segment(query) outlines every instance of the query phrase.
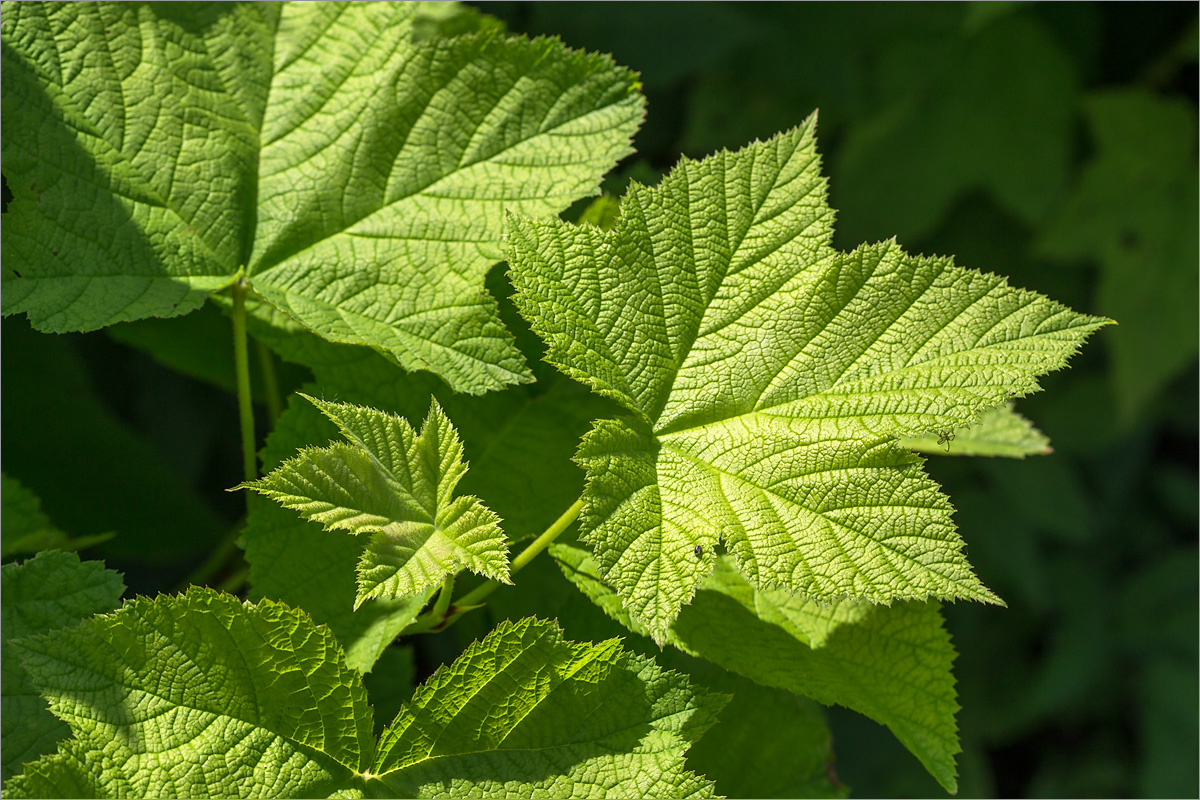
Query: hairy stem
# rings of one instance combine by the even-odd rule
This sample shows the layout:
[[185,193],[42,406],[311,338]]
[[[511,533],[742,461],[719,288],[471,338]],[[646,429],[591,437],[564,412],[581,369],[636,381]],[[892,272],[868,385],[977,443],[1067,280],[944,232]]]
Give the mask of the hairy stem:
[[[235,367],[242,443],[244,481],[251,482],[257,479],[257,463],[248,356],[245,301],[248,291],[248,286],[243,278],[239,278],[231,288],[233,303],[232,317],[233,323]],[[246,493],[248,512],[250,504],[250,494]]]

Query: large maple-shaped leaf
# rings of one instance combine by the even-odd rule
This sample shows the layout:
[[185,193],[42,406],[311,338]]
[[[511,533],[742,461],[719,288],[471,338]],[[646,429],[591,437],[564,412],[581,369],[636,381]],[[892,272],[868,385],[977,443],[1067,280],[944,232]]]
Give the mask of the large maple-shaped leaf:
[[26,312],[37,329],[54,332],[89,330],[122,321],[187,313],[242,275],[260,296],[328,339],[373,345],[407,369],[431,369],[459,390],[478,392],[530,378],[483,285],[487,267],[499,260],[504,208],[550,215],[597,189],[600,176],[624,156],[644,112],[635,76],[604,57],[569,50],[556,40],[507,38],[490,32],[415,40],[416,3],[296,3],[236,4],[6,3],[0,27],[3,37],[4,170],[14,195],[6,221],[3,314]]
[[368,408],[307,398],[339,427],[347,440],[324,448],[307,448],[262,479],[238,486],[259,492],[331,530],[370,537],[358,564],[358,605],[371,598],[399,598],[422,592],[463,567],[491,578],[508,583],[507,543],[497,517],[474,496],[455,496],[455,490],[466,470],[459,438],[437,402],[431,401],[430,412],[419,434],[401,417]]
[[565,641],[555,623],[535,620],[503,624],[449,666],[439,669],[375,742],[372,735],[373,714],[359,673],[349,668],[334,636],[303,613],[272,601],[249,604],[211,590],[194,588],[179,597],[140,598],[72,629],[23,640],[16,649],[40,691],[74,735],[53,754],[34,761],[3,787],[8,797],[488,797],[711,796],[712,783],[687,770],[682,754],[713,722],[726,697],[690,687],[685,676],[660,669],[649,659],[624,652],[615,640],[593,645]]
[[843,254],[829,247],[832,220],[815,146],[815,117],[800,128],[734,153],[722,152],[699,162],[686,160],[655,189],[632,185],[612,230],[511,216],[506,244],[518,308],[548,345],[547,360],[623,404],[629,416],[596,424],[576,456],[589,475],[580,524],[604,575],[658,642],[712,565],[716,547],[723,542],[743,574],[759,587],[782,586],[820,600],[846,595],[881,602],[902,598],[994,598],[968,568],[946,499],[922,470],[922,461],[897,445],[896,437],[965,425],[1009,396],[1036,390],[1035,376],[1061,367],[1089,333],[1107,321],[1076,314],[1038,295],[1008,287],[1003,279],[956,267],[949,259],[910,257],[890,241]]

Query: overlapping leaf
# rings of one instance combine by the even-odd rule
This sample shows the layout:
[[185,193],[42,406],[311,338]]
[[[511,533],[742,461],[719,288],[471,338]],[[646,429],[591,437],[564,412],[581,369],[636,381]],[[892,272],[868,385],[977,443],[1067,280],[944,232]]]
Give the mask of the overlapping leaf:
[[587,797],[712,797],[712,783],[686,770],[681,753],[712,724],[727,697],[689,688],[686,676],[661,670],[650,658],[623,653],[616,639],[595,645],[566,642],[556,624],[528,619],[515,623],[503,622],[486,639],[468,648],[452,666],[435,672],[381,737],[372,769],[391,796],[433,797],[506,796]]
[[889,242],[842,254],[829,247],[832,220],[815,146],[814,119],[789,133],[699,162],[685,161],[654,190],[633,184],[612,230],[510,216],[507,248],[517,307],[548,345],[548,361],[624,405],[629,416],[597,424],[577,453],[589,476],[581,522],[584,539],[630,610],[661,644],[671,623],[713,565],[714,547],[724,542],[742,573],[759,587],[782,586],[820,600],[846,595],[884,602],[899,598],[995,598],[968,569],[945,497],[894,437],[965,425],[1009,395],[1034,391],[1036,375],[1060,368],[1088,334],[1107,321],[1081,316],[1038,295],[1011,288],[1000,278],[955,267],[950,260],[909,257]]
[[530,377],[482,284],[488,266],[497,261],[504,208],[550,215],[596,190],[600,177],[624,155],[644,112],[635,76],[604,57],[567,50],[558,40],[505,38],[492,30],[449,39],[413,30],[418,3],[164,5],[104,3],[5,4],[3,18],[4,163],[14,196],[6,222],[3,314],[27,312],[36,328],[48,331],[90,330],[120,321],[187,313],[242,274],[257,293],[327,339],[375,345],[407,369],[431,369],[459,390],[480,392]]
[[[56,743],[69,737],[69,728],[52,715],[34,688],[33,681],[19,661],[13,640],[74,625],[88,616],[109,611],[116,607],[125,588],[118,573],[105,569],[99,562],[81,562],[75,553],[48,551],[20,564],[5,564],[0,575],[3,620],[0,650],[2,654],[2,760],[0,766],[3,781],[20,771],[23,763],[53,751]],[[6,507],[5,526],[9,524]]]
[[358,605],[371,598],[411,596],[439,583],[462,568],[508,583],[507,543],[497,516],[473,496],[454,497],[455,488],[466,470],[459,437],[435,400],[431,402],[429,414],[419,434],[403,419],[374,409],[307,398],[336,424],[348,440],[323,448],[308,448],[262,479],[239,486],[259,492],[329,529],[370,536],[358,564]]
[[580,798],[600,796],[711,796],[711,783],[686,770],[682,754],[711,724],[726,698],[691,688],[684,676],[659,669],[650,659],[624,653],[614,640],[596,645],[567,643],[554,623],[535,620],[504,624],[430,679],[375,744],[372,735],[372,712],[359,674],[348,667],[332,634],[302,613],[268,600],[251,605],[207,589],[194,589],[179,597],[140,598],[76,628],[22,641],[19,652],[41,691],[76,736],[5,784],[5,796],[292,797],[366,796],[481,797],[549,795]]
[[[886,725],[949,792],[956,787],[955,756],[960,749],[955,718],[958,707],[951,668],[956,655],[935,604],[905,603],[886,608],[843,600],[824,607],[783,590],[755,590],[733,567],[728,557],[720,558],[713,574],[704,580],[694,600],[673,623],[666,636],[666,643],[765,685],[784,689],[829,705],[843,705]],[[566,576],[606,613],[635,632],[647,633],[623,608],[615,591],[600,578],[595,561],[579,548],[556,544],[551,551]]]
[[1054,452],[1049,445],[1049,439],[1028,420],[1016,412],[1010,402],[989,410],[981,415],[977,423],[958,429],[949,429],[916,436],[900,437],[900,444],[921,453],[969,456],[1008,457],[1022,459],[1030,455],[1044,455]]

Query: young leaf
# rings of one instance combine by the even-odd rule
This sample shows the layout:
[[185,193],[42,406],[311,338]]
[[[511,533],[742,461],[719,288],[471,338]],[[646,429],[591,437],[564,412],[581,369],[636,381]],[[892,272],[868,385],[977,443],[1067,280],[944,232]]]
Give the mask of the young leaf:
[[[34,758],[54,751],[55,743],[67,738],[70,732],[66,725],[50,713],[45,702],[35,691],[31,677],[21,665],[13,641],[24,637],[74,625],[86,617],[111,610],[118,605],[125,588],[118,573],[107,569],[99,562],[81,562],[76,554],[53,551],[42,553],[21,564],[5,564],[0,572],[2,623],[0,636],[2,703],[2,760],[0,764],[0,780],[6,780],[21,769],[22,765]],[[4,525],[10,524],[6,507]]]
[[[345,651],[348,666],[362,673],[371,671],[385,649],[418,615],[436,588],[432,586],[412,596],[371,598],[356,607],[355,568],[367,543],[357,537],[329,535],[319,524],[301,519],[296,513],[264,498],[254,498],[241,539],[250,571],[251,599],[271,598],[308,612],[318,624],[327,624]],[[303,446],[326,443],[338,433],[335,425],[308,402],[293,394],[260,454],[264,470],[273,470]],[[393,366],[391,371],[403,374]]]
[[726,697],[690,688],[684,676],[659,669],[650,659],[624,653],[615,641],[592,645],[564,642],[555,623],[532,620],[504,624],[430,679],[374,746],[371,711],[359,674],[346,666],[341,650],[327,628],[315,626],[307,615],[271,601],[249,604],[208,589],[193,588],[184,595],[134,599],[116,613],[87,621],[77,628],[24,640],[18,648],[39,689],[76,736],[5,784],[5,796],[306,797],[357,796],[480,797],[499,796],[711,796],[711,783],[685,770],[683,752],[712,724]]
[[259,492],[329,529],[370,536],[359,563],[356,607],[371,598],[411,596],[437,584],[463,567],[501,582],[508,582],[507,544],[497,516],[473,496],[454,497],[454,490],[466,470],[459,438],[436,401],[431,401],[429,414],[419,434],[401,418],[372,409],[306,398],[338,425],[347,440],[324,448],[308,448],[262,479],[238,486]]
[[122,321],[187,313],[242,275],[257,293],[327,339],[377,346],[406,369],[431,369],[460,391],[480,392],[530,378],[483,285],[488,266],[498,261],[504,208],[551,215],[596,190],[600,176],[625,155],[644,111],[636,76],[607,57],[567,50],[558,40],[505,38],[492,30],[448,39],[414,31],[418,3],[361,4],[5,4],[3,16],[3,160],[14,196],[6,221],[7,255],[20,269],[3,269],[3,314],[25,313],[44,331],[89,330]]
[[713,722],[728,697],[688,687],[686,676],[661,670],[650,658],[624,653],[616,639],[594,645],[565,642],[556,623],[528,619],[515,623],[504,621],[482,641],[470,646],[451,667],[438,669],[381,736],[372,771],[391,796],[428,797],[712,797],[712,783],[686,770],[682,754]]
[[612,230],[511,216],[506,243],[517,307],[548,346],[548,361],[624,405],[630,416],[596,424],[576,456],[589,475],[580,527],[605,576],[659,644],[713,562],[692,555],[724,541],[741,572],[759,587],[782,586],[822,601],[845,595],[878,602],[935,597],[996,601],[966,565],[948,501],[894,437],[969,424],[1012,392],[1023,395],[1037,389],[1036,375],[1061,368],[1087,335],[1108,321],[1079,315],[1034,293],[1009,288],[1001,278],[956,267],[947,259],[910,258],[891,241],[841,254],[829,248],[832,220],[815,146],[815,118],[789,133],[699,162],[686,160],[654,190],[633,184]]
[[963,428],[914,436],[899,437],[900,444],[908,449],[927,454],[942,455],[1005,457],[1022,459],[1030,455],[1045,455],[1053,452],[1049,445],[1049,439],[1028,420],[1016,412],[1010,402],[987,411],[981,415],[978,422]]
[[[824,704],[846,706],[887,726],[949,792],[956,788],[955,754],[960,751],[955,715],[958,709],[951,669],[955,654],[935,604],[906,602],[888,608],[846,601],[823,606],[784,591],[755,589],[735,570],[727,556],[721,558],[692,601],[673,623],[666,637],[667,643],[760,683],[812,698]],[[582,549],[556,544],[550,550],[566,576],[611,617],[637,633],[648,633],[624,608],[614,590],[600,577],[595,561]]]

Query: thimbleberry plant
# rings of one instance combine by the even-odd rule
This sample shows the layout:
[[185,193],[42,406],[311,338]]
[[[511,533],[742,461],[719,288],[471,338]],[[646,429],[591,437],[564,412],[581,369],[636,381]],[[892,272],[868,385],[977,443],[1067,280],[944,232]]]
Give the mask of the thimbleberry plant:
[[[447,4],[4,4],[2,12],[4,173],[14,195],[5,218],[2,309],[51,334],[219,308],[231,318],[243,447],[246,523],[233,532],[248,561],[247,598],[208,587],[121,601],[122,578],[99,562],[80,560],[19,481],[4,480],[5,542],[36,557],[3,566],[4,790],[7,796],[298,797],[711,796],[720,789],[686,753],[715,724],[734,724],[761,686],[856,710],[887,726],[946,789],[954,790],[957,704],[939,601],[1001,602],[971,570],[947,498],[925,471],[923,452],[1024,457],[1048,444],[1012,407],[1106,323],[942,258],[912,257],[892,241],[836,250],[813,117],[765,141],[680,164],[654,187],[632,183],[622,198],[602,198],[574,224],[556,215],[598,190],[602,176],[627,155],[645,110],[637,77],[605,56],[571,50],[555,39],[510,37],[485,17]],[[263,353],[303,365],[313,379],[284,406],[258,453],[248,367],[251,335]],[[554,580],[627,636],[578,641],[577,613],[503,620],[495,590],[537,600]],[[413,691],[400,652],[468,617],[495,623]],[[490,268],[504,260],[512,293],[503,308],[486,287]],[[796,705],[794,730],[823,730],[819,714]],[[563,574],[524,569],[544,550]],[[393,715],[376,721],[391,696],[403,698]]]

